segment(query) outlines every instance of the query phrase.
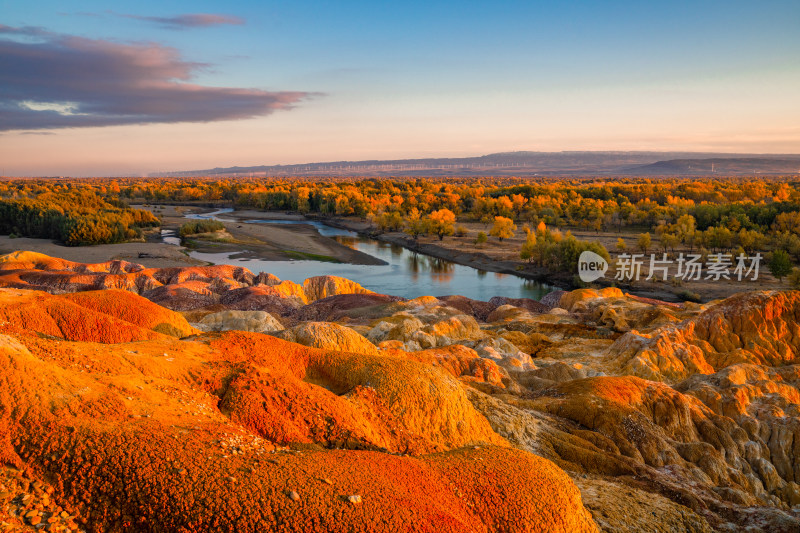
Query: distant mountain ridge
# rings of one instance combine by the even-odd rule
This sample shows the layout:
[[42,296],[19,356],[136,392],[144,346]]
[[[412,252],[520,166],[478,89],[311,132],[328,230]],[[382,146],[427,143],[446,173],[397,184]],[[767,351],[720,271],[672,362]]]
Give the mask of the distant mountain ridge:
[[633,167],[629,170],[637,174],[660,175],[686,175],[699,174],[703,175],[718,174],[726,175],[749,174],[800,174],[800,158],[793,158],[772,159],[763,157],[732,157],[730,158],[689,159],[678,159],[662,161],[647,165]]
[[689,175],[800,174],[800,154],[751,154],[684,152],[600,151],[579,151],[545,152],[518,151],[489,154],[475,157],[321,162],[303,164],[218,167],[211,169],[151,173],[150,177],[171,176],[185,177],[192,176],[383,176],[566,176],[591,175]]

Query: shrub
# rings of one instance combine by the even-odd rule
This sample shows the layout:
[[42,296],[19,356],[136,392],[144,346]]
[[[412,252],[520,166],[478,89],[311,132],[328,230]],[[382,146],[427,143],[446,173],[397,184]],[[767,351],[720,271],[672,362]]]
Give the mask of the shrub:
[[682,300],[696,303],[700,303],[702,301],[701,297],[698,293],[687,290],[683,290],[676,293],[676,296]]
[[793,289],[800,289],[800,268],[794,267],[792,271],[788,276],[787,280],[790,285]]
[[198,220],[184,223],[180,228],[179,233],[180,237],[184,237],[190,235],[213,232],[217,231],[224,230],[224,226],[221,222],[214,220]]

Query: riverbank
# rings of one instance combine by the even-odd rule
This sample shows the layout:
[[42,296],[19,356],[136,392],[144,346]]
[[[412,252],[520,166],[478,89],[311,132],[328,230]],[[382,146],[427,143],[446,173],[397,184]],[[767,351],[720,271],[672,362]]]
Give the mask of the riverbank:
[[[312,231],[356,253],[369,256],[371,264],[320,261],[303,258],[288,261],[284,260],[259,259],[245,246],[230,242],[226,252],[221,252],[214,242],[203,243],[214,251],[206,253],[183,248],[174,233],[182,222],[193,219],[184,218],[185,213],[170,212],[166,218],[164,234],[157,230],[150,237],[158,241],[149,243],[132,243],[71,249],[46,241],[15,241],[26,249],[78,261],[85,255],[93,262],[103,262],[112,259],[122,259],[144,263],[148,266],[185,266],[189,264],[230,265],[245,267],[255,273],[270,273],[281,279],[302,283],[307,279],[317,276],[336,276],[352,280],[377,293],[405,297],[461,295],[476,300],[487,301],[494,297],[539,299],[556,287],[513,275],[480,270],[451,261],[420,253],[408,247],[357,235],[353,231],[339,229],[292,214],[248,212],[240,212],[233,216],[228,213],[218,213],[226,227],[242,230],[260,226],[270,229],[262,238],[270,238],[278,232],[287,232],[294,235]],[[162,255],[170,252],[177,255],[180,264],[162,259],[139,260],[135,252],[146,247],[153,247],[153,251],[142,255]],[[192,238],[198,240],[243,240],[240,234],[235,238],[226,231],[220,231]],[[195,216],[207,216],[212,210],[195,211]],[[125,255],[120,252],[131,246],[134,253]],[[10,252],[23,247],[12,244],[6,251]],[[248,224],[245,219],[257,222]]]
[[[572,276],[565,273],[554,273],[545,268],[523,262],[492,257],[486,253],[470,250],[467,238],[447,237],[448,241],[435,241],[430,237],[421,237],[416,240],[402,232],[375,233],[367,222],[338,218],[308,217],[330,226],[351,231],[374,239],[403,247],[414,252],[470,267],[481,271],[512,275],[521,278],[551,285],[567,290],[576,288],[572,282]],[[487,244],[486,249],[491,248],[492,244]]]
[[[360,265],[382,265],[384,262],[342,244],[333,239],[323,236],[310,224],[297,224],[287,225],[263,223],[250,223],[255,220],[270,219],[302,222],[309,220],[299,215],[244,210],[227,212],[216,217],[222,221],[229,238],[223,240],[208,236],[192,236],[184,240],[184,246],[193,251],[207,254],[228,253],[236,253],[237,257],[265,261],[309,260]],[[147,209],[161,217],[163,230],[172,231],[177,235],[181,225],[187,222],[187,216],[205,216],[218,210],[208,208],[154,205],[136,207]]]
[[[246,223],[247,220],[268,218],[301,221],[308,221],[304,217],[297,215],[251,211],[227,213],[225,218],[232,220],[224,223],[226,230],[225,239],[218,239],[216,235],[198,235],[187,238],[183,246],[165,243],[158,229],[147,232],[143,241],[75,247],[70,247],[48,239],[0,236],[0,255],[20,250],[32,251],[77,262],[98,263],[114,260],[122,260],[156,268],[204,265],[209,263],[189,256],[191,252],[210,254],[233,254],[237,257],[261,261],[293,261],[302,260],[361,265],[385,265],[384,261],[353,249],[318,233],[311,224],[294,224],[287,226]],[[151,205],[135,207],[147,209],[160,216],[162,220],[161,229],[177,237],[181,225],[187,222],[186,215],[214,212],[213,208]]]
[[[338,228],[350,230],[377,240],[405,247],[416,252],[485,271],[508,274],[569,290],[581,287],[576,282],[577,272],[555,272],[518,259],[525,235],[522,231],[517,231],[515,237],[501,242],[491,237],[488,243],[480,245],[475,244],[475,239],[479,231],[489,232],[487,225],[476,223],[459,223],[466,231],[465,237],[448,236],[441,240],[432,236],[421,236],[416,240],[402,232],[376,233],[368,222],[357,219],[337,217],[333,218],[311,217],[313,219]],[[642,297],[674,302],[690,299],[704,302],[726,298],[738,293],[749,291],[791,289],[786,280],[780,281],[769,273],[766,262],[762,260],[758,280],[709,280],[703,279],[675,285],[654,279],[646,281],[647,264],[642,270],[643,275],[638,281],[627,283],[614,280],[613,265],[606,276],[591,284],[598,287],[615,286],[626,292]],[[635,250],[636,234],[598,233],[576,230],[572,233],[579,239],[601,242],[611,253],[613,264],[619,252],[610,244],[620,238],[628,241],[629,249]]]
[[[465,232],[463,236],[447,236],[442,241],[432,236],[421,236],[415,240],[403,232],[376,233],[368,222],[354,218],[307,216],[296,213],[243,210],[226,212],[219,215],[226,227],[226,239],[218,239],[210,235],[187,239],[188,248],[164,243],[159,232],[148,233],[147,241],[73,248],[41,239],[0,237],[0,253],[24,249],[77,261],[100,262],[115,259],[137,262],[149,267],[183,266],[211,262],[218,264],[226,256],[230,261],[249,260],[255,268],[258,262],[277,262],[262,267],[292,275],[297,269],[288,265],[301,260],[306,266],[315,265],[314,270],[333,270],[322,267],[327,263],[360,266],[385,266],[386,261],[359,250],[344,239],[340,242],[328,236],[325,227],[339,228],[428,257],[431,261],[440,260],[485,272],[507,275],[567,290],[577,288],[575,273],[550,271],[519,259],[519,251],[524,241],[524,233],[518,230],[513,238],[500,241],[491,237],[486,244],[475,244],[475,238],[480,231],[488,232],[487,224],[460,222]],[[634,295],[668,301],[694,300],[703,302],[727,297],[740,292],[791,288],[785,280],[781,283],[770,275],[762,262],[758,281],[701,280],[677,284],[640,279],[634,283],[614,282],[613,269],[592,285],[600,287],[615,286]],[[160,216],[163,222],[162,229],[176,233],[189,216],[202,217],[219,210],[208,206],[149,205],[136,207],[147,209]],[[621,238],[628,241],[629,249],[636,249],[636,233],[599,233],[574,230],[573,234],[580,239],[601,242],[611,253],[613,262],[619,252],[611,245]],[[437,270],[440,276],[449,275],[439,265],[428,267]],[[361,271],[358,275],[365,277],[374,273]],[[386,275],[396,275],[386,270]],[[278,221],[254,223],[266,220]]]
[[165,244],[160,240],[160,235],[153,235],[148,242],[133,242],[74,247],[65,246],[47,239],[41,239],[21,237],[12,239],[8,236],[0,236],[0,255],[22,250],[31,251],[76,262],[91,263],[100,263],[112,260],[122,260],[143,265],[148,268],[181,267],[196,265],[204,265],[205,262],[194,259],[188,256],[185,249],[177,246]]

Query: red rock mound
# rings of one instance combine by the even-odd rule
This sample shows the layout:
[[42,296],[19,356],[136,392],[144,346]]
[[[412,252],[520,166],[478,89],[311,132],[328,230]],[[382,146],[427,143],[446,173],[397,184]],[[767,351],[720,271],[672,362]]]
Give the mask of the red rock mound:
[[34,291],[23,291],[11,289],[0,289],[0,322],[5,331],[37,333],[75,341],[89,341],[105,343],[119,343],[163,338],[162,334],[126,321],[115,316],[91,309],[62,297]]
[[94,264],[77,263],[30,252],[15,252],[0,257],[0,287],[41,290],[57,294],[105,289],[117,289],[135,292],[156,303],[177,311],[188,311],[220,305],[233,310],[261,310],[286,319],[301,306],[330,296],[346,294],[368,295],[372,293],[355,282],[335,276],[321,276],[310,278],[299,284],[289,281],[281,281],[273,275],[263,273],[256,276],[246,268],[227,265],[195,267],[147,268],[137,264],[120,261],[112,261]]
[[264,285],[256,285],[256,286],[230,290],[221,295],[220,303],[229,309],[246,311],[253,310],[260,310],[268,312],[277,317],[285,317],[292,314],[303,305],[299,298],[287,297],[272,286]]
[[369,308],[406,300],[400,297],[371,293],[373,294],[340,294],[320,299],[300,308],[292,317],[299,321],[322,321],[331,322],[339,320],[345,317],[350,318],[360,318],[372,314]]
[[458,295],[439,296],[438,299],[447,305],[475,318],[481,321],[486,321],[488,316],[497,306],[490,303],[472,299]]
[[[238,412],[247,413],[247,426],[285,431],[286,423],[275,420],[276,412],[294,412],[307,430],[301,440],[318,442],[326,425],[325,418],[312,415],[327,403],[317,398],[305,398],[305,394],[319,395],[328,390],[336,413],[356,409],[375,421],[372,429],[362,431],[348,430],[355,441],[397,451],[435,451],[480,441],[500,444],[505,442],[493,432],[484,418],[475,412],[458,383],[445,373],[408,359],[375,355],[316,350],[263,335],[240,332],[229,332],[211,341],[211,348],[224,353],[225,359],[246,365],[235,374],[242,378],[224,386],[231,370],[204,379],[219,384],[215,390],[230,405],[236,402]],[[391,427],[406,429],[394,434]],[[261,366],[270,367],[269,373],[262,372]],[[349,400],[348,408],[342,400]]]
[[[458,383],[446,374],[421,363],[396,358],[316,350],[258,334],[232,333],[182,341],[139,328],[156,336],[130,345],[67,341],[39,336],[33,327],[0,338],[0,457],[23,466],[56,488],[53,497],[77,509],[84,528],[96,531],[490,531],[588,532],[597,530],[570,478],[549,461],[519,450],[493,444],[504,444],[472,406]],[[81,309],[85,316],[106,316],[110,323],[93,322],[92,327],[119,330],[123,321],[57,296],[0,290],[4,319],[22,320],[21,304],[35,305],[37,320],[49,327],[48,316],[59,330],[82,330],[88,323],[75,312],[52,317],[60,307]],[[409,458],[381,452],[381,442],[388,449],[424,454]],[[281,445],[288,442],[306,442],[290,451]],[[458,446],[482,441],[489,444],[462,448]]]
[[511,305],[515,307],[519,307],[525,309],[530,312],[535,314],[547,312],[550,308],[546,305],[534,300],[527,298],[512,298],[495,296],[491,298],[488,302],[496,308],[505,305]]
[[173,310],[180,311],[192,310],[198,308],[211,306],[219,302],[219,296],[211,291],[208,283],[201,281],[184,281],[184,282],[160,286],[156,288],[142,292],[142,295],[153,302]]
[[65,299],[89,309],[103,313],[141,327],[177,337],[185,337],[199,332],[189,324],[182,315],[155,304],[148,300],[130,292],[119,290],[106,290],[75,293],[63,296]]

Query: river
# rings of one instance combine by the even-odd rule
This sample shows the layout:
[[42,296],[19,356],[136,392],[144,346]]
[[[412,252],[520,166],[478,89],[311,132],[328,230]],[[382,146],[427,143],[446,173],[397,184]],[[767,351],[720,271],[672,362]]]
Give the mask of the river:
[[[362,236],[354,232],[328,226],[318,221],[304,220],[263,219],[243,221],[227,219],[223,216],[233,209],[224,209],[210,213],[187,215],[187,218],[217,219],[225,222],[269,224],[304,224],[314,226],[321,235],[332,238],[359,251],[385,261],[386,265],[358,265],[307,260],[267,261],[238,257],[239,253],[212,253],[190,252],[190,257],[214,264],[228,264],[244,266],[255,273],[268,272],[280,278],[300,283],[311,276],[334,275],[350,279],[375,292],[412,298],[425,295],[439,296],[456,294],[483,301],[495,296],[539,299],[555,287],[507,274],[487,272],[441,259],[419,254],[402,247]],[[180,240],[174,233],[164,230],[162,234],[164,242],[171,244],[179,244]]]

